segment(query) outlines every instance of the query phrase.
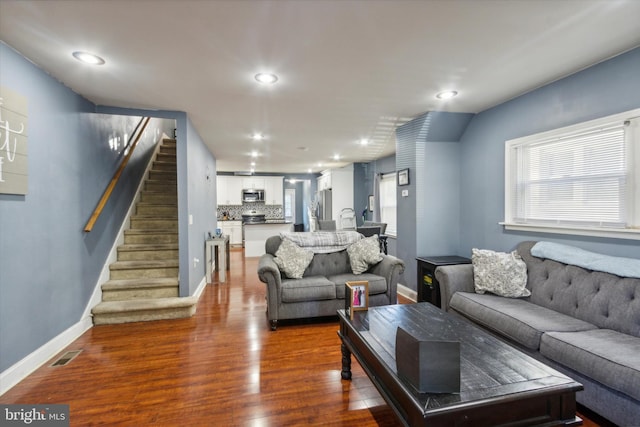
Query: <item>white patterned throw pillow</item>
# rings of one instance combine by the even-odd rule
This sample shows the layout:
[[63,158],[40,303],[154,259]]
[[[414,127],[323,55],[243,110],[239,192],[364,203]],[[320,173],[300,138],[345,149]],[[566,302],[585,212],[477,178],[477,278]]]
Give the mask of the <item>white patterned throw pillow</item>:
[[276,250],[274,261],[281,271],[283,271],[288,278],[299,279],[303,277],[304,272],[311,262],[314,256],[313,252],[298,246],[288,239],[282,239],[281,243],[277,251]]
[[531,295],[530,291],[526,289],[527,277],[527,268],[525,263],[517,252],[505,253],[473,248],[472,251],[472,259],[475,289],[476,293],[484,294],[486,291],[500,296],[516,298],[521,297],[527,297]]
[[349,256],[351,266],[353,274],[361,274],[367,271],[370,265],[378,263],[383,260],[380,251],[379,241],[377,235],[376,235],[359,240],[347,247],[347,252]]

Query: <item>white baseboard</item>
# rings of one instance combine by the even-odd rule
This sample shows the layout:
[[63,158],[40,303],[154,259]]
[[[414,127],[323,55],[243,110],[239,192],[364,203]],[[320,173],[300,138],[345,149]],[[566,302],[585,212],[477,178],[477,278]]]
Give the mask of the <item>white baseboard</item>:
[[204,275],[201,281],[198,286],[193,295],[198,301],[204,291],[207,284],[206,277]]
[[418,301],[417,300],[417,292],[399,283],[398,282],[397,289],[397,294],[398,294],[414,302]]
[[92,319],[89,315],[66,330],[36,350],[1,373],[0,374],[0,395],[3,394],[21,381],[82,335],[85,332],[93,326]]

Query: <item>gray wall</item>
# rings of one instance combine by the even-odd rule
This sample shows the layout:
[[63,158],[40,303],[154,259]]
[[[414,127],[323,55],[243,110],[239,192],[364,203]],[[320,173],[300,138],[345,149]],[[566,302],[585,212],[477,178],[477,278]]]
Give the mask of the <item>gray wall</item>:
[[28,101],[29,190],[26,196],[0,195],[0,371],[5,370],[53,338],[80,321],[151,154],[156,140],[165,125],[154,120],[147,129],[147,135],[140,141],[111,198],[91,233],[84,233],[83,228],[124,155],[122,145],[115,150],[109,146],[109,137],[132,133],[137,117],[115,117],[95,113],[96,106],[70,90],[4,44],[0,43],[0,84],[26,97]]
[[577,246],[587,250],[612,255],[640,258],[640,242],[635,240],[614,239],[507,231],[497,223],[504,219],[504,145],[506,140],[549,130],[629,110],[640,107],[640,47],[636,49],[519,97],[475,116],[461,139],[461,210],[459,255],[469,256],[473,247],[507,251],[523,240],[547,240]]

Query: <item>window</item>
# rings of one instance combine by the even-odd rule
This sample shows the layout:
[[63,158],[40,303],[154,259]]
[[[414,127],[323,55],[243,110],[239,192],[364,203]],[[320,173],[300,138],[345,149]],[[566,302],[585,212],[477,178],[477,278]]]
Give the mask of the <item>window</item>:
[[394,173],[385,174],[381,176],[380,183],[380,221],[387,224],[387,226],[385,234],[389,235],[396,236],[397,232],[396,208],[397,206],[396,191],[396,174]]
[[635,171],[640,168],[640,109],[506,142],[505,163],[505,220],[504,225],[508,229],[640,239],[640,173]]

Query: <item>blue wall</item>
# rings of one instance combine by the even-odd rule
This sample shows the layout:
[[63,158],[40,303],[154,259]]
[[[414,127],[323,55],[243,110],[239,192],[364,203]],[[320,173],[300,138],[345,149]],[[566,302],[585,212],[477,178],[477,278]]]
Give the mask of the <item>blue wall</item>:
[[519,97],[475,116],[461,139],[461,209],[459,254],[469,256],[473,247],[507,251],[523,240],[545,240],[573,245],[592,251],[613,255],[640,258],[640,242],[636,240],[613,239],[507,231],[497,223],[504,220],[504,147],[507,140],[557,128],[629,110],[640,107],[640,47],[636,49]]
[[95,113],[95,106],[54,79],[4,44],[0,43],[0,84],[26,97],[28,102],[28,143],[29,187],[27,196],[0,195],[0,372],[5,370],[53,338],[80,321],[96,285],[98,278],[151,155],[162,124],[155,122],[147,128],[146,136],[140,141],[111,198],[90,234],[83,231],[85,225],[123,156],[123,145],[114,150],[109,144],[109,137],[131,135],[138,117],[117,117]]

